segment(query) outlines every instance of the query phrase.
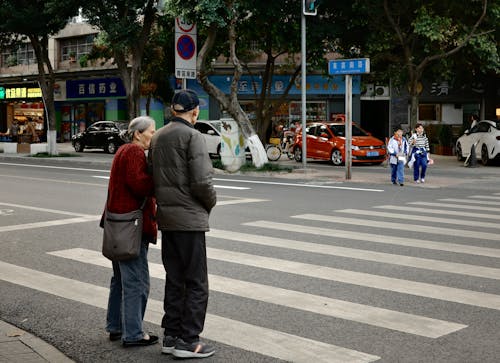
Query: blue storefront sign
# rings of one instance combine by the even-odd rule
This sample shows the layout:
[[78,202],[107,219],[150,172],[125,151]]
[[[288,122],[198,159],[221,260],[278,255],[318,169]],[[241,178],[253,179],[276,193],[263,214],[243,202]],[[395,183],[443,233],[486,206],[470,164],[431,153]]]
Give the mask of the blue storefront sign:
[[[312,95],[343,95],[345,92],[345,80],[343,76],[325,77],[318,75],[311,75],[307,77],[306,85],[307,89],[307,94]],[[262,87],[262,80],[257,77],[246,76],[242,76],[238,83],[238,95],[253,95],[260,94]],[[290,81],[291,76],[273,76],[271,86],[271,94],[275,95],[279,95],[284,93]],[[213,75],[209,77],[210,81],[224,93],[229,94],[232,76]],[[296,78],[288,94],[291,95],[301,95],[301,83],[300,78]],[[360,94],[360,77],[353,77],[353,94]]]
[[99,79],[70,80],[66,81],[66,93],[68,99],[76,99],[89,98],[93,99],[98,98],[109,98],[124,97],[127,95],[121,79],[119,78],[102,78]]

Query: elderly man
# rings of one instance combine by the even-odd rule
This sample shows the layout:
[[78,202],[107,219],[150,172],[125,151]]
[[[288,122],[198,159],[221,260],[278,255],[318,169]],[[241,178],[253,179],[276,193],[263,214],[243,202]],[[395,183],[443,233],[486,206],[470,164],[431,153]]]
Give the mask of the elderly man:
[[209,213],[216,203],[216,194],[212,181],[213,168],[204,139],[193,126],[196,122],[199,114],[199,100],[195,92],[188,90],[181,90],[174,95],[171,107],[174,116],[170,123],[158,130],[153,137],[149,154],[149,158],[152,169],[158,210],[157,215],[158,227],[162,233],[162,259],[166,272],[164,307],[165,313],[162,322],[164,333],[162,353],[171,354],[179,358],[204,358],[214,354],[214,348],[200,341],[199,336],[204,327],[208,298],[208,283],[205,232],[209,230]]

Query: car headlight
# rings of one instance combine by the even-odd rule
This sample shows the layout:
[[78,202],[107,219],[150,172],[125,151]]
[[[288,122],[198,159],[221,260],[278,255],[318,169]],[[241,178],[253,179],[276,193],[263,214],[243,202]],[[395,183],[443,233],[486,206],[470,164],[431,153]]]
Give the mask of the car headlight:
[[352,150],[360,151],[358,150],[360,150],[359,146],[353,145],[351,145]]

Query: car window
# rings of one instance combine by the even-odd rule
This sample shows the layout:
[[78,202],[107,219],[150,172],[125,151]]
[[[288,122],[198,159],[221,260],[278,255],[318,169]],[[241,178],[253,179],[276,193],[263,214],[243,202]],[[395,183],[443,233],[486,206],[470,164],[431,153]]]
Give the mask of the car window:
[[475,128],[477,127],[477,130],[474,132],[488,132],[491,126],[489,123],[485,122],[480,122]]
[[345,126],[343,125],[331,125],[330,128],[334,135],[338,137],[342,137],[345,136]]
[[96,126],[90,126],[87,130],[87,131],[92,132],[100,131],[98,130],[100,129]]
[[352,136],[368,136],[365,131],[364,131],[355,125],[352,125]]
[[319,127],[315,126],[308,126],[310,127],[306,128],[306,133],[309,135],[315,136],[316,134],[317,128]]
[[205,134],[207,134],[209,130],[213,130],[210,126],[204,123],[196,123],[193,127],[202,133]]

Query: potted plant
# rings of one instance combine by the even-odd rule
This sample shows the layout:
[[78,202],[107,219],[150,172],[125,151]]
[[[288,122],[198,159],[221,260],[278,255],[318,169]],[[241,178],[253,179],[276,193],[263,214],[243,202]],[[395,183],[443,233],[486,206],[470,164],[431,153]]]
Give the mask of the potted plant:
[[83,55],[79,58],[79,63],[81,68],[87,67],[88,63],[88,56],[85,54]]
[[438,136],[439,140],[440,149],[440,153],[438,154],[445,155],[451,155],[453,154],[452,150],[452,140],[453,138],[452,129],[451,125],[441,125]]
[[76,53],[73,51],[72,50],[69,54],[69,59],[71,63],[76,62]]

